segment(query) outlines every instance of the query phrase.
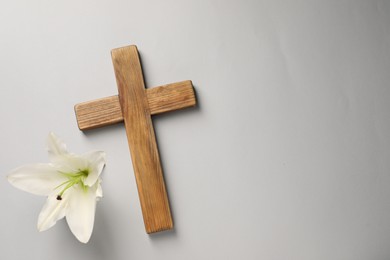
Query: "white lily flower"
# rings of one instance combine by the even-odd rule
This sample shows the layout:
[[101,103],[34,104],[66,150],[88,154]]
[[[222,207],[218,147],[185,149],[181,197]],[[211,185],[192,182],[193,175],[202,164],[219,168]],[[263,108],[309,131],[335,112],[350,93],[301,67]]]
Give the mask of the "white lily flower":
[[47,142],[49,156],[51,163],[26,165],[13,170],[8,177],[8,181],[16,187],[24,191],[37,195],[48,196],[47,200],[40,213],[38,219],[38,230],[42,231],[46,230],[55,225],[57,221],[65,217],[71,231],[80,242],[87,243],[91,236],[93,228],[95,215],[96,201],[102,197],[101,178],[99,177],[105,165],[105,153],[100,151],[95,151],[81,155],[76,155],[68,152],[65,145],[54,133],[50,133]]

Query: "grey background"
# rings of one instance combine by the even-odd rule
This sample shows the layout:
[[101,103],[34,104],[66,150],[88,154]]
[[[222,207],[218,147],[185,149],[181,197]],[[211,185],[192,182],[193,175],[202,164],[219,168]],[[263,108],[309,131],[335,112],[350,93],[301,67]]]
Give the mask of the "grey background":
[[[284,259],[381,260],[390,259],[390,87],[390,2],[386,1],[219,1],[174,0],[162,1],[96,1],[2,0],[0,10],[0,118],[1,122],[0,205],[0,259],[170,259]],[[195,84],[199,104],[197,108],[155,117],[154,122],[175,224],[173,231],[150,235],[145,233],[124,127],[119,125],[84,133],[78,130],[73,110],[73,104],[116,94],[116,85],[110,55],[110,49],[136,43],[139,49],[148,87],[189,79]],[[81,153],[95,149],[105,150],[109,157],[103,176],[104,197],[98,204],[93,235],[88,245],[81,244],[72,236],[64,220],[48,231],[40,233],[36,230],[37,217],[45,199],[22,192],[9,185],[5,177],[10,170],[23,164],[48,161],[44,146],[48,131],[54,131],[66,141],[70,151]]]

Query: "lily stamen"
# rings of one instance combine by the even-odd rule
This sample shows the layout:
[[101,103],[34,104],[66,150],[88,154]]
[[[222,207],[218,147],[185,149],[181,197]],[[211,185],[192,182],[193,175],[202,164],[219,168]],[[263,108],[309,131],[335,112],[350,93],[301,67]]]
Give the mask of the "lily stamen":
[[87,169],[85,170],[80,170],[79,172],[75,173],[65,173],[61,172],[59,173],[63,174],[68,177],[68,181],[65,182],[56,187],[55,189],[57,189],[62,186],[66,185],[57,196],[57,200],[62,200],[62,197],[65,191],[69,189],[71,187],[80,183],[83,187],[84,188],[85,188],[83,183],[84,179],[88,176],[89,172],[89,170]]

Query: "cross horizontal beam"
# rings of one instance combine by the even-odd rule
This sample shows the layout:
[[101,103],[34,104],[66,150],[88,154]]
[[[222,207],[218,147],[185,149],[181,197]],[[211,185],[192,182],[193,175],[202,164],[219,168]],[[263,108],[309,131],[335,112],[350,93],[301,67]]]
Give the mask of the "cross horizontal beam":
[[[182,109],[195,106],[196,104],[196,100],[191,80],[186,81],[178,82],[157,87],[146,89],[146,94],[151,115],[153,115]],[[79,129],[82,130],[88,130],[122,122],[124,120],[118,95],[107,97],[81,103],[75,105],[75,112]]]

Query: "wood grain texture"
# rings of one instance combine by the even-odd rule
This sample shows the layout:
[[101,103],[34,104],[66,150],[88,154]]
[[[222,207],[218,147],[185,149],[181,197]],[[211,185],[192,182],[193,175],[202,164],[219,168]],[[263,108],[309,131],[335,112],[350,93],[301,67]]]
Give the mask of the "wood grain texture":
[[173,224],[167,195],[158,151],[147,97],[145,89],[141,66],[136,45],[115,49],[111,52],[119,94],[119,99],[121,106],[130,150],[141,204],[146,232],[149,233],[156,232],[173,228]]
[[151,114],[153,115],[195,106],[196,102],[194,91],[191,80],[169,84],[163,86],[147,89],[146,93]]
[[78,104],[74,106],[78,126],[80,130],[87,130],[105,126],[121,122],[123,121],[123,117],[119,100],[119,96],[113,96],[86,102]]
[[[153,115],[182,109],[195,106],[196,104],[196,100],[191,80],[179,82],[165,85],[145,90],[151,115]],[[75,105],[75,112],[79,130],[87,130],[101,127],[121,122],[124,121],[118,96],[112,96],[91,101],[85,102]]]

